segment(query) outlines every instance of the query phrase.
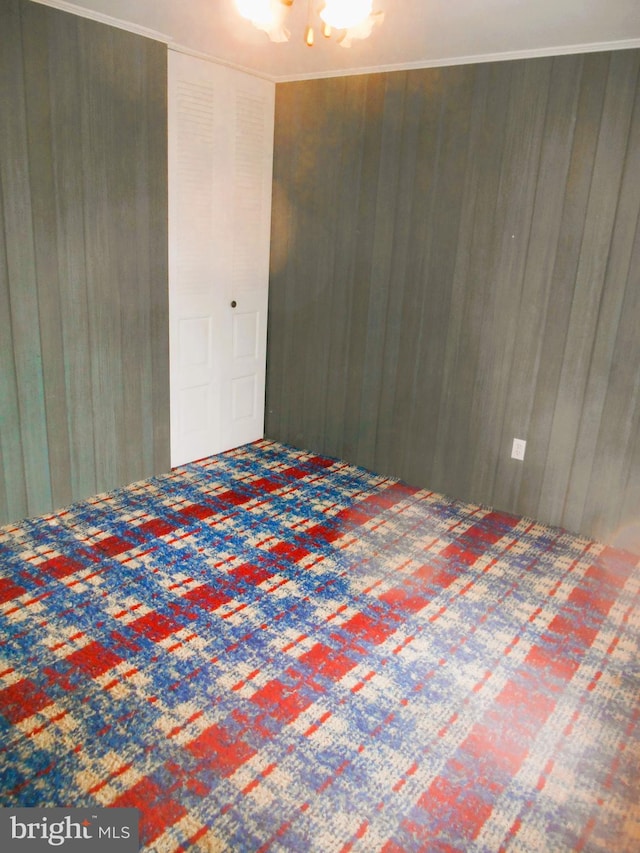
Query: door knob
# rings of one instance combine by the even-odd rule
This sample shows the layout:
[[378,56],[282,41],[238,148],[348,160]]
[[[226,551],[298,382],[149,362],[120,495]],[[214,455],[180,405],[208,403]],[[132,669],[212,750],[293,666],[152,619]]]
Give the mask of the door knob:
[[238,305],[237,304],[236,300],[232,300],[231,303],[230,302],[232,308],[234,308]]

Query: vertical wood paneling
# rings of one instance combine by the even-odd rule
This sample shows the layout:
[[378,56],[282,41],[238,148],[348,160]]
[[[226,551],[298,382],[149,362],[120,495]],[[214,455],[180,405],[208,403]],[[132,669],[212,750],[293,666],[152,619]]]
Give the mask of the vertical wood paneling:
[[[332,162],[339,154],[342,142],[342,127],[339,123],[326,134],[326,146],[320,153],[314,147],[314,161],[310,162],[308,146],[301,146],[298,164],[298,192],[305,201],[304,219],[295,225],[295,240],[309,241],[300,260],[299,275],[305,276],[306,257],[314,257],[313,288],[309,294],[309,311],[313,313],[316,322],[301,324],[295,333],[308,343],[318,354],[318,359],[300,362],[305,395],[303,406],[305,411],[313,413],[310,440],[317,443],[324,433],[330,347],[325,345],[332,335],[333,316],[325,299],[331,291],[333,256],[339,214],[337,210],[332,218],[324,220],[316,219],[316,210],[324,210],[334,201],[337,188],[336,179],[341,179],[341,173]],[[325,110],[329,108],[333,89],[319,82],[315,91],[316,97],[311,99],[301,122],[307,133],[327,132],[323,126]],[[313,107],[318,100],[323,107],[318,113]],[[337,323],[343,322],[339,308],[335,317]],[[297,147],[297,136],[294,136],[293,144]],[[319,119],[320,123],[317,128],[313,124]],[[312,205],[306,202],[313,197]],[[295,286],[296,277],[290,283]],[[312,174],[316,182],[311,183]]]
[[[507,506],[514,505],[523,487],[528,487],[532,479],[530,472],[523,478],[524,468],[510,459],[510,448],[513,437],[532,433],[531,422],[535,396],[530,390],[537,387],[538,376],[544,375],[544,381],[539,387],[546,397],[554,387],[552,366],[546,364],[541,375],[541,361],[544,357],[543,345],[545,328],[549,322],[549,305],[553,270],[558,250],[558,239],[576,119],[576,108],[566,108],[571,104],[575,105],[582,75],[582,64],[553,61],[550,79],[552,83],[545,94],[545,116],[539,146],[539,161],[537,175],[530,173],[527,186],[535,191],[535,196],[525,209],[531,212],[530,226],[512,237],[522,277],[522,288],[518,304],[511,304],[510,345],[506,367],[508,378],[496,412],[502,423],[500,442],[494,447],[493,467],[485,470],[493,480],[484,480],[485,488],[493,489],[495,503]],[[527,458],[534,466],[542,464],[545,432],[542,423],[536,430],[541,439],[530,444]],[[523,495],[519,504],[523,512],[536,513],[536,503],[528,504]],[[553,352],[554,360],[561,364],[562,353]],[[557,334],[556,342],[562,347],[562,333]]]
[[[640,195],[640,86],[636,91],[631,131],[629,135],[610,255],[605,276],[605,284],[596,340],[594,345],[587,391],[587,405],[583,414],[576,458],[586,460],[581,472],[583,479],[588,477],[588,488],[582,492],[575,486],[577,478],[571,484],[577,500],[583,499],[585,524],[596,527],[615,528],[628,513],[621,513],[617,502],[604,504],[596,499],[600,490],[611,493],[632,474],[630,481],[638,497],[638,467],[634,468],[632,452],[640,427],[640,368],[634,372],[630,367],[638,357],[638,319],[640,315],[640,218],[638,212],[638,199]],[[597,425],[589,432],[588,424],[597,420]],[[606,332],[614,327],[617,331],[615,336]]]
[[[431,244],[431,230],[426,223],[432,218],[430,208],[417,202],[413,188],[420,183],[420,198],[426,200],[435,194],[426,194],[433,177],[433,169],[430,164],[437,161],[437,149],[440,141],[438,130],[442,105],[440,86],[434,85],[427,93],[422,86],[423,76],[410,74],[397,77],[406,85],[403,101],[402,125],[397,156],[398,175],[395,190],[396,211],[393,240],[390,249],[386,322],[384,333],[384,346],[381,352],[381,386],[378,404],[375,454],[378,466],[384,470],[392,470],[402,464],[404,443],[401,433],[407,421],[396,423],[396,413],[407,410],[412,392],[412,382],[396,383],[395,376],[398,361],[407,362],[403,347],[415,348],[419,345],[421,312],[415,309],[421,298],[421,288],[415,289],[416,272],[425,261]],[[414,253],[409,250],[416,242],[419,234],[422,251]],[[418,156],[426,145],[431,153],[428,157]]]
[[360,407],[357,457],[363,465],[371,468],[375,465],[378,424],[380,419],[380,399],[384,374],[385,352],[394,334],[394,302],[398,295],[393,288],[393,258],[396,241],[396,230],[403,221],[403,200],[399,191],[399,185],[405,123],[404,119],[406,94],[405,81],[406,75],[390,74],[382,77],[384,97],[377,120],[380,127],[378,158],[379,163],[375,196],[361,212],[362,223],[371,220],[371,242],[362,258],[363,268],[357,268],[356,273],[362,283],[370,282],[366,310],[368,319],[362,351],[364,370],[360,394]]
[[0,322],[0,463],[4,476],[0,478],[0,518],[19,517],[28,504],[22,446],[22,439],[19,427],[19,408],[14,357],[13,337],[11,325],[11,308],[8,281],[9,270],[4,223],[4,205],[0,205],[0,318],[4,318],[4,322]]
[[[601,284],[597,318],[592,341],[582,410],[565,503],[567,525],[575,527],[580,523],[590,496],[590,485],[592,470],[601,457],[595,452],[602,427],[610,428],[609,413],[605,405],[627,282],[638,214],[638,200],[640,196],[640,160],[637,155],[640,145],[639,124],[640,118],[638,76],[640,56],[613,56],[606,109],[611,101],[615,101],[615,112],[610,116],[605,112],[602,125],[606,132],[606,142],[601,135],[599,144],[608,146],[600,171],[594,174],[593,194],[607,193],[599,210],[599,222],[594,229],[592,250],[597,254],[599,265],[595,271],[591,267],[587,275]],[[616,421],[625,421],[626,399],[621,398],[614,408]],[[587,232],[584,240],[591,242],[592,235]],[[630,387],[624,397],[632,396]]]
[[165,46],[24,0],[10,0],[1,6],[0,48],[3,104],[0,158],[4,260],[1,292],[0,337],[2,344],[2,464],[0,470],[0,522],[56,508],[80,498],[168,468],[168,346],[166,240],[166,52]]
[[[319,348],[327,351],[327,374],[325,395],[322,399],[324,430],[323,437],[329,453],[338,456],[343,454],[344,426],[352,368],[349,356],[353,310],[353,281],[355,273],[355,258],[350,249],[358,237],[359,227],[358,210],[362,182],[361,163],[362,149],[366,124],[366,93],[368,77],[356,77],[348,81],[344,78],[333,81],[330,109],[337,109],[336,121],[331,123],[340,131],[337,158],[328,152],[332,166],[332,185],[336,202],[333,223],[331,265],[328,270],[323,306],[328,336]],[[322,210],[316,212],[316,220],[327,220]],[[349,122],[342,121],[343,113],[349,113]],[[336,280],[344,283],[342,287],[335,287]]]
[[[473,416],[473,395],[478,383],[485,379],[480,369],[481,346],[485,337],[485,314],[489,294],[495,285],[496,250],[503,233],[495,224],[499,221],[500,177],[507,134],[507,121],[512,95],[514,63],[481,66],[477,73],[463,200],[463,211],[456,252],[456,265],[453,282],[453,321],[448,328],[443,381],[433,472],[433,481],[437,488],[458,495],[469,489],[470,475],[480,424]],[[454,453],[457,463],[451,467],[449,460]],[[469,434],[474,431],[473,444],[469,444]],[[465,251],[459,251],[459,246],[465,244]]]
[[[116,165],[111,162],[110,154],[115,143],[116,128],[110,118],[113,106],[109,93],[117,90],[113,50],[113,35],[109,30],[102,39],[89,22],[80,21],[80,66],[85,71],[80,80],[81,162],[83,181],[85,253],[88,271],[87,282],[87,298],[89,310],[89,354],[91,402],[94,417],[93,432],[96,466],[96,484],[99,492],[118,481],[117,422],[118,414],[123,412],[123,377],[119,357],[122,344],[120,321],[121,315],[118,255],[120,248],[114,238],[120,225],[113,215],[118,209],[120,184],[114,182]],[[89,65],[91,57],[96,62],[93,68]]]
[[[597,444],[591,458],[586,460],[590,465],[589,487],[584,497],[584,516],[586,525],[599,528],[614,529],[629,523],[629,519],[634,517],[633,507],[640,505],[640,478],[638,474],[638,449],[640,430],[640,370],[629,370],[630,361],[637,360],[638,334],[638,319],[640,312],[640,220],[633,216],[626,217],[625,206],[621,204],[620,211],[624,218],[620,226],[623,231],[635,227],[635,235],[631,254],[626,256],[629,261],[627,272],[617,271],[626,276],[626,285],[617,322],[617,333],[613,344],[614,348],[607,369],[605,395],[598,426]],[[615,502],[603,502],[597,499],[600,493],[612,494],[617,491],[622,498]],[[640,152],[640,145],[636,142],[634,148],[629,149],[630,167]],[[629,192],[637,191],[637,173],[630,183]],[[626,196],[626,186],[623,180],[623,192]],[[640,111],[636,110],[636,124]],[[640,164],[633,164],[640,172]]]
[[141,466],[141,475],[166,470],[170,443],[168,369],[169,362],[168,305],[163,285],[167,276],[168,218],[166,209],[167,175],[159,166],[167,161],[167,134],[159,130],[165,127],[167,108],[166,73],[166,51],[151,51],[142,57],[138,70],[139,90],[143,93],[141,106],[143,119],[137,126],[134,157],[140,165],[135,174],[135,220],[148,223],[138,241],[134,257],[137,281],[143,285],[135,290],[137,296],[136,309],[143,328],[137,333],[141,368],[136,405],[140,424],[142,447],[137,465]]
[[[430,488],[608,538],[640,520],[640,463],[638,446],[640,378],[638,224],[640,193],[638,51],[622,51],[279,85],[277,89],[274,179],[282,206],[274,208],[274,250],[280,209],[289,224],[287,249],[272,267],[267,402],[267,435],[326,452]],[[509,458],[514,436],[528,440],[524,463]],[[303,152],[308,174],[293,165]]]
[[364,120],[365,132],[362,139],[359,192],[357,198],[357,227],[353,248],[352,260],[353,264],[350,315],[348,334],[347,378],[341,452],[347,458],[370,459],[363,437],[370,427],[370,421],[375,418],[375,398],[364,399],[363,390],[371,380],[371,365],[365,362],[367,339],[379,319],[370,313],[379,295],[379,286],[373,282],[373,259],[381,149],[383,142],[383,127],[382,116],[385,98],[385,75],[374,75],[367,81],[364,103]]
[[[619,199],[620,183],[629,134],[629,125],[637,79],[638,52],[621,52],[611,56],[586,209],[582,239],[573,289],[573,299],[566,332],[562,366],[542,487],[545,505],[551,517],[560,517],[572,528],[578,529],[586,484],[580,472],[588,463],[584,457],[580,458],[580,426],[583,416],[589,421],[588,430],[594,426],[588,412],[592,406],[598,407],[597,401],[587,393],[591,361],[598,334],[598,323],[604,295],[605,272],[610,251],[614,219]],[[573,503],[568,503],[574,476],[582,480],[582,493],[579,498],[573,491]],[[609,323],[603,332],[608,339],[615,339],[616,328]],[[609,294],[618,292],[621,285],[619,280],[612,283]]]
[[[20,105],[15,103],[20,97],[23,88],[22,67],[19,61],[20,23],[16,7],[8,4],[0,4],[0,32],[5,33],[8,40],[7,48],[0,52],[0,90],[3,94],[4,109],[0,110],[0,141],[13,155],[12,160],[0,159],[0,319],[0,429],[0,464],[5,476],[0,478],[0,518],[17,517],[27,504],[27,492],[21,435],[19,427],[19,407],[11,312],[9,277],[15,269],[10,241],[16,239],[13,207],[16,202],[10,202],[10,192],[15,185],[14,170],[23,168],[22,159],[17,157],[14,126]],[[4,209],[10,205],[11,209],[7,218]]]
[[[3,48],[0,52],[2,91],[6,93],[0,113],[0,135],[1,145],[0,180],[2,187],[6,260],[6,279],[8,311],[4,316],[11,326],[10,340],[12,349],[3,356],[15,384],[14,412],[6,412],[9,429],[19,424],[19,437],[2,436],[8,447],[2,458],[15,471],[15,465],[23,465],[26,509],[33,513],[43,512],[51,503],[51,489],[41,346],[39,331],[38,292],[35,249],[32,237],[33,210],[29,187],[30,180],[28,154],[29,131],[25,93],[25,78],[22,63],[19,10],[13,2],[1,6]],[[6,491],[11,492],[14,487],[10,481]],[[19,476],[16,483],[18,489],[23,478]],[[13,453],[19,454],[17,458],[10,458]]]
[[[428,118],[432,111],[430,104],[425,105],[418,159],[421,172],[428,168],[429,179],[421,187],[419,196],[428,204],[428,212],[412,246],[411,255],[415,256],[418,246],[418,261],[413,271],[412,293],[406,301],[405,322],[415,313],[419,319],[420,335],[415,343],[411,335],[403,336],[404,353],[396,369],[398,392],[406,384],[404,407],[397,401],[394,421],[398,430],[406,422],[408,427],[394,440],[402,454],[402,466],[397,469],[407,479],[417,478],[421,482],[433,482],[435,451],[441,414],[446,413],[446,406],[440,408],[437,403],[447,388],[444,367],[448,337],[445,333],[453,319],[454,293],[453,283],[458,259],[456,250],[461,220],[465,204],[464,179],[471,137],[472,105],[476,88],[476,69],[473,65],[439,71],[434,83],[427,77],[424,90],[436,92],[443,103],[435,125],[430,129]],[[433,161],[424,157],[430,138],[437,135],[438,142]],[[411,380],[405,383],[400,379],[406,370]],[[416,446],[422,449],[417,455],[413,450]]]
[[[498,199],[494,222],[495,236],[486,241],[494,245],[495,264],[486,283],[480,347],[465,446],[470,449],[471,480],[475,492],[469,496],[474,499],[492,491],[499,463],[509,457],[511,447],[509,435],[518,434],[526,427],[526,397],[530,394],[531,380],[535,367],[535,354],[529,344],[528,330],[532,327],[532,314],[541,315],[543,294],[540,287],[544,274],[544,254],[532,229],[535,205],[549,203],[537,193],[553,61],[545,59],[529,63],[513,63],[509,105],[504,128],[505,139],[498,180]],[[508,487],[513,495],[522,466],[511,466],[498,479],[502,487]],[[502,431],[510,411],[514,413],[506,437]],[[534,264],[526,264],[531,252],[541,253]],[[513,369],[521,379],[511,388],[510,378]],[[554,89],[564,82],[559,74]],[[489,328],[496,330],[491,336],[484,332]],[[510,496],[502,504],[513,501]]]
[[[576,99],[567,101],[563,111],[575,110],[576,116],[573,135],[568,143],[570,158],[566,182],[560,185],[563,198],[546,314],[541,320],[542,331],[538,376],[544,380],[535,382],[527,435],[536,435],[536,440],[528,445],[526,477],[522,478],[518,503],[528,514],[535,515],[540,507],[554,492],[548,481],[544,493],[542,485],[547,471],[547,460],[552,458],[561,472],[570,461],[561,455],[549,456],[549,443],[555,416],[559,385],[563,368],[566,338],[581,247],[601,116],[609,68],[609,54],[594,54],[583,58],[579,89]],[[555,117],[549,115],[548,124],[561,121],[561,104]],[[547,217],[547,211],[540,210],[540,217]],[[514,465],[510,460],[501,464]]]
[[[57,49],[48,51],[48,70],[52,80],[64,81],[64,85],[49,86],[51,102],[50,118],[52,129],[52,164],[54,172],[55,238],[57,249],[57,278],[63,348],[60,360],[64,368],[64,396],[67,412],[67,431],[55,435],[58,442],[68,441],[70,456],[69,480],[72,495],[87,495],[97,492],[89,352],[89,311],[86,286],[88,272],[85,253],[83,172],[81,168],[81,135],[78,131],[78,108],[82,75],[78,42],[78,27],[69,26],[68,16],[51,15],[48,20],[52,42]],[[55,474],[64,477],[64,470]]]
[[146,223],[136,256],[138,267],[138,279],[144,281],[150,300],[141,302],[141,310],[145,315],[149,334],[141,339],[145,354],[145,380],[141,385],[141,397],[139,402],[143,415],[142,446],[140,456],[143,466],[143,476],[167,470],[169,464],[170,434],[169,342],[168,267],[168,227],[167,172],[164,167],[168,160],[167,111],[167,50],[157,48],[145,52],[145,65],[142,71],[144,84],[141,108],[143,119],[137,138],[137,155],[142,166],[136,174],[137,218]]
[[41,351],[41,372],[44,396],[44,410],[39,417],[43,418],[46,430],[48,459],[43,469],[51,479],[51,494],[42,492],[44,502],[40,508],[30,506],[29,511],[41,511],[51,506],[63,506],[71,502],[70,457],[66,411],[66,395],[59,390],[65,388],[65,364],[60,355],[64,351],[57,240],[52,238],[57,229],[56,200],[57,191],[53,161],[54,149],[51,102],[52,96],[51,83],[55,89],[55,79],[50,76],[49,56],[48,21],[32,3],[22,9],[22,39],[25,82],[24,86],[28,143],[26,152],[29,174],[29,187],[24,189],[31,195],[33,240],[36,271],[37,314],[30,319],[31,347],[37,337]]

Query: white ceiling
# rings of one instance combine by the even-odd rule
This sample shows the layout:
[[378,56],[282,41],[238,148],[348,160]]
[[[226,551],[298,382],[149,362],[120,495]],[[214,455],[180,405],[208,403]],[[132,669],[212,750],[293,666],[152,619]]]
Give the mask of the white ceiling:
[[619,48],[640,47],[640,0],[374,0],[374,10],[384,11],[385,19],[368,40],[355,42],[349,50],[317,35],[315,47],[308,48],[302,39],[310,3],[315,10],[322,0],[295,0],[286,23],[292,34],[289,43],[275,44],[236,13],[234,0],[74,0],[35,0],[137,31],[151,31],[174,47],[200,54],[278,81],[343,74],[513,58]]

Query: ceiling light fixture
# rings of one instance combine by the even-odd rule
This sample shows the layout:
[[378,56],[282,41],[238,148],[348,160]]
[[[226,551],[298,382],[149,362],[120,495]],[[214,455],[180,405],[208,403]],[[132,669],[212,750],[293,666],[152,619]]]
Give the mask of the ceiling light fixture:
[[[322,23],[321,32],[325,38],[330,38],[335,30],[338,43],[343,47],[350,47],[354,39],[365,39],[369,37],[375,25],[383,22],[384,12],[372,12],[373,0],[308,0],[307,23],[304,34],[305,43],[309,46],[313,46],[315,39],[313,16],[314,10],[319,16]],[[288,10],[293,4],[294,0],[235,0],[239,13],[259,30],[264,31],[273,42],[284,42],[289,40],[291,34],[285,25]]]

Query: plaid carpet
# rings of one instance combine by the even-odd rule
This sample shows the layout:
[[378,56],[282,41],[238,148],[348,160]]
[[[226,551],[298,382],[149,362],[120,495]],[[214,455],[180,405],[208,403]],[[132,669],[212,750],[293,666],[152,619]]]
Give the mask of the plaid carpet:
[[145,851],[430,851],[636,851],[640,849],[639,557],[522,519],[419,491],[360,469],[264,441],[0,531],[0,803],[5,806],[135,806],[141,810],[141,840]]

